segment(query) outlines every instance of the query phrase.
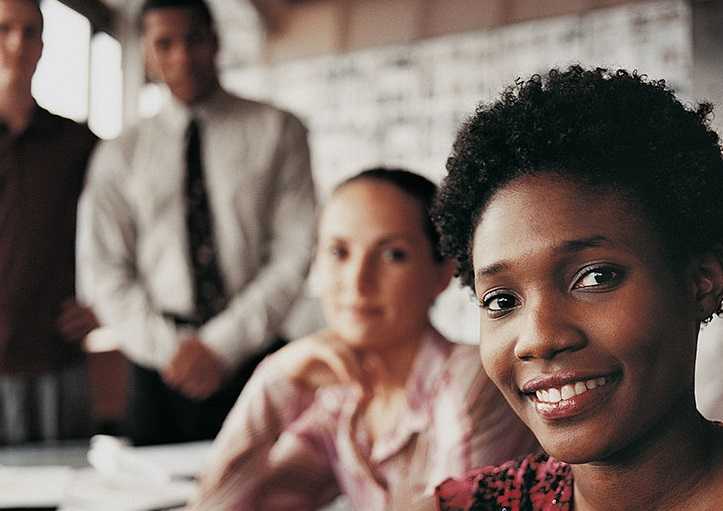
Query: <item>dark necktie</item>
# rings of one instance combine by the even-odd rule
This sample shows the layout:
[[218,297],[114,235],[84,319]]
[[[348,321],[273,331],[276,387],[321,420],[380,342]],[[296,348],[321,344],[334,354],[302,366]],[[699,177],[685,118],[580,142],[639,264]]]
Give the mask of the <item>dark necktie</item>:
[[205,187],[201,149],[201,140],[199,122],[193,118],[189,124],[186,135],[186,161],[187,165],[186,184],[186,218],[191,264],[192,262],[195,312],[196,319],[202,324],[220,312],[226,305],[225,290],[218,263],[213,231],[212,217]]

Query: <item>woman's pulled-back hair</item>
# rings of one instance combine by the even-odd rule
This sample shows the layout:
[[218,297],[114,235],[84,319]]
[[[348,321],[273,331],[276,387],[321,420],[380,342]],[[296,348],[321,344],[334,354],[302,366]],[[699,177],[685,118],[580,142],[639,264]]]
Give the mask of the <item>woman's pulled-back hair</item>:
[[420,204],[423,214],[422,220],[425,233],[430,242],[435,260],[440,261],[444,259],[441,253],[438,233],[432,221],[430,214],[437,191],[437,186],[428,179],[420,175],[402,168],[382,167],[375,167],[364,170],[353,176],[346,179],[336,186],[334,192],[349,184],[364,180],[375,180],[384,182],[392,185],[413,198]]
[[613,188],[638,203],[660,234],[674,262],[684,261],[689,255],[702,252],[723,241],[723,163],[717,135],[707,124],[713,107],[705,102],[694,109],[683,105],[663,81],[653,81],[635,72],[586,69],[575,64],[563,72],[553,68],[545,76],[535,75],[525,81],[519,80],[504,91],[499,100],[490,105],[481,105],[460,130],[447,163],[447,172],[432,215],[441,234],[442,252],[458,260],[460,277],[464,284],[474,288],[471,247],[474,230],[486,205],[496,191],[511,181],[524,175],[548,172],[586,184]]

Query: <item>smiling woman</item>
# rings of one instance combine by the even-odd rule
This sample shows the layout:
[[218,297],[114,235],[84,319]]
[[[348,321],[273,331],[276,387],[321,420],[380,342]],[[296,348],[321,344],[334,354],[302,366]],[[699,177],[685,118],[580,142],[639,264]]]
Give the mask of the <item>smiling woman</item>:
[[488,374],[548,453],[474,471],[464,478],[445,482],[436,489],[441,510],[504,509],[514,510],[719,509],[723,494],[723,431],[718,424],[707,422],[696,410],[693,387],[697,335],[701,323],[720,310],[723,291],[723,168],[717,135],[707,126],[708,104],[695,111],[685,108],[662,82],[651,82],[640,75],[574,66],[563,72],[554,70],[508,88],[496,104],[480,108],[458,135],[435,213],[442,235],[443,250],[457,258],[464,281],[473,288],[480,303],[481,359]]

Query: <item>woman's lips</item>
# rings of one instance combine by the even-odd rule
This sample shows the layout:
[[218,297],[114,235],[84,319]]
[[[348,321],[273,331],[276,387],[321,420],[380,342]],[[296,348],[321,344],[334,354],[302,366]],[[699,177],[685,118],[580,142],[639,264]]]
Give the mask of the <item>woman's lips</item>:
[[613,374],[604,376],[590,377],[581,377],[577,379],[565,378],[564,381],[546,383],[540,382],[536,383],[533,387],[526,390],[525,394],[533,403],[537,412],[544,418],[550,420],[558,420],[573,417],[595,409],[603,404],[609,398],[618,382],[619,378]]
[[351,315],[356,318],[364,319],[381,315],[383,309],[379,306],[365,305],[353,305],[345,307],[345,310]]

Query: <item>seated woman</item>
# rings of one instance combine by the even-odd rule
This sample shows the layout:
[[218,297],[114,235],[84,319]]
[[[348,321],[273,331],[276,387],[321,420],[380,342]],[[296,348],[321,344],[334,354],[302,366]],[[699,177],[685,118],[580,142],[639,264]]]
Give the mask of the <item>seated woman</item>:
[[450,261],[439,256],[437,235],[428,215],[436,186],[421,176],[399,169],[370,169],[342,183],[334,192],[320,219],[317,262],[323,306],[329,329],[292,343],[264,361],[243,392],[216,441],[210,470],[203,476],[196,510],[316,510],[344,492],[355,509],[367,511],[394,509],[398,501],[406,505],[414,494],[431,496],[435,486],[450,474],[461,474],[479,464],[498,462],[533,450],[538,445],[482,371],[476,347],[450,343],[431,326],[428,312],[436,297],[446,288],[454,270]]
[[509,87],[495,104],[479,108],[458,135],[435,213],[444,251],[459,261],[461,277],[480,299],[481,355],[484,368],[522,420],[530,427],[547,453],[475,470],[460,479],[447,480],[437,488],[439,510],[719,510],[723,501],[723,428],[698,414],[693,393],[695,355],[699,326],[721,310],[723,287],[723,164],[718,137],[707,124],[712,107],[705,104],[694,110],[681,104],[665,84],[623,71],[587,70],[575,65],[562,72],[554,70]]

